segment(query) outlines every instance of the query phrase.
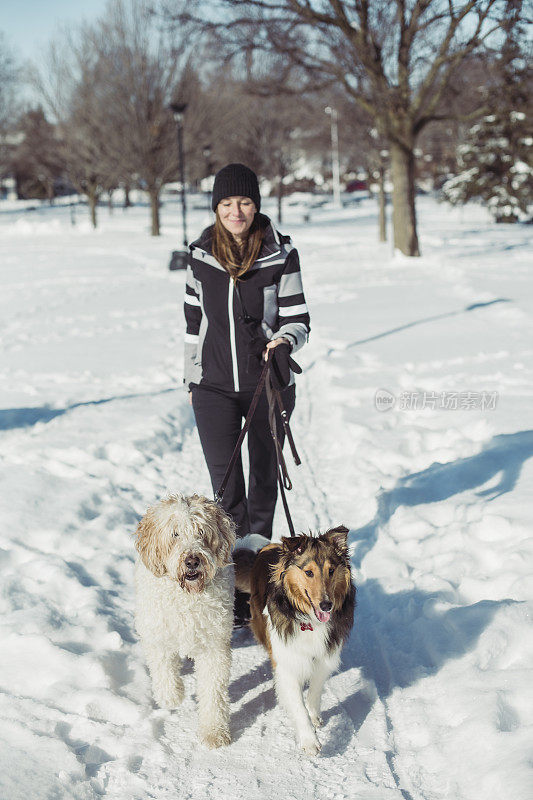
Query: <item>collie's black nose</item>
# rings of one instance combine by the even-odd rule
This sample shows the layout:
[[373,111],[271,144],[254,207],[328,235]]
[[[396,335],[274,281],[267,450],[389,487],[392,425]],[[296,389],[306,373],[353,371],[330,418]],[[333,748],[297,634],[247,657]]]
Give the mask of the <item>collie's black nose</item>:
[[198,557],[193,555],[189,555],[185,560],[185,564],[188,569],[192,570],[196,569],[199,565],[200,561]]
[[331,611],[332,605],[333,605],[331,601],[323,601],[321,602],[320,603],[320,609],[325,612],[327,612]]

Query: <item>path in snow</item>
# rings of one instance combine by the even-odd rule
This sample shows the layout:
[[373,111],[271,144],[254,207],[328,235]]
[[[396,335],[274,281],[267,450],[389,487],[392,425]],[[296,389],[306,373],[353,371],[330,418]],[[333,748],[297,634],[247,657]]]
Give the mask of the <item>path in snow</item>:
[[[531,510],[528,506],[533,435],[528,425],[533,376],[531,353],[532,281],[525,267],[528,230],[507,230],[515,248],[500,269],[507,242],[499,229],[478,221],[474,227],[429,203],[422,207],[431,236],[424,242],[428,255],[416,262],[390,257],[386,247],[374,245],[373,208],[345,212],[339,221],[326,212],[309,228],[290,224],[302,253],[313,328],[310,344],[302,353],[294,434],[304,465],[290,469],[295,487],[290,500],[297,529],[321,530],[342,522],[349,526],[358,596],[357,623],[337,673],[325,685],[322,757],[309,761],[296,752],[291,728],[276,705],[267,657],[246,631],[235,631],[231,687],[233,744],[214,753],[197,745],[193,672],[186,666],[184,707],[172,713],[155,709],[133,624],[132,531],[147,506],[167,490],[211,492],[194,424],[180,381],[183,277],[163,270],[172,238],[150,241],[136,217],[115,217],[98,232],[67,229],[59,211],[31,225],[24,220],[5,230],[2,351],[5,391],[0,413],[4,528],[0,553],[2,575],[1,736],[3,794],[8,798],[253,798],[478,799],[490,792],[517,800],[528,797],[527,751],[531,731],[529,657],[533,650],[528,614]],[[487,390],[501,393],[492,411],[423,409],[376,411],[373,394],[381,387],[393,392]],[[277,511],[277,531],[286,532],[281,509]]]

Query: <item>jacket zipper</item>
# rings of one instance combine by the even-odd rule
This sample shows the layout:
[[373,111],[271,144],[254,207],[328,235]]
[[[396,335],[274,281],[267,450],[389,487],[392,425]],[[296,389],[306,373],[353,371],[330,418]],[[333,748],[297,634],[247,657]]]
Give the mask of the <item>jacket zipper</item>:
[[234,282],[230,277],[229,281],[228,298],[229,332],[230,334],[230,347],[232,360],[233,374],[234,391],[239,392],[239,382],[237,356],[236,345],[235,325],[233,309],[234,289]]

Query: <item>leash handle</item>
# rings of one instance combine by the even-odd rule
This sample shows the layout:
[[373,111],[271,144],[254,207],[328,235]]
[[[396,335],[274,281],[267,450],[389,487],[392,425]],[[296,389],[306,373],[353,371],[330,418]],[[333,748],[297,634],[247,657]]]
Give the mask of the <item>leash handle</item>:
[[[294,527],[290,513],[283,483],[279,469],[278,471],[278,480],[280,488],[280,492],[282,499],[284,509],[291,538],[296,536]],[[291,486],[287,488],[292,488],[292,484]]]
[[279,390],[275,390],[275,398],[279,408],[282,421],[284,428],[291,450],[292,455],[296,465],[297,466],[301,465],[301,460],[297,451],[289,424],[288,416],[283,404]]

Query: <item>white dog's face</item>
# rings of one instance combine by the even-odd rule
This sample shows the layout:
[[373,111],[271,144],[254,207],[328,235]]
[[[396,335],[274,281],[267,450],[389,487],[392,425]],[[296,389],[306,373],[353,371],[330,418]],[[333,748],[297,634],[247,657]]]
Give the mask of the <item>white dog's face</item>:
[[182,588],[191,593],[200,593],[213,578],[217,570],[231,563],[231,554],[235,541],[234,526],[230,518],[216,503],[198,495],[191,496],[171,495],[147,510],[137,529],[136,547],[146,567],[158,577],[166,575],[179,583]]

